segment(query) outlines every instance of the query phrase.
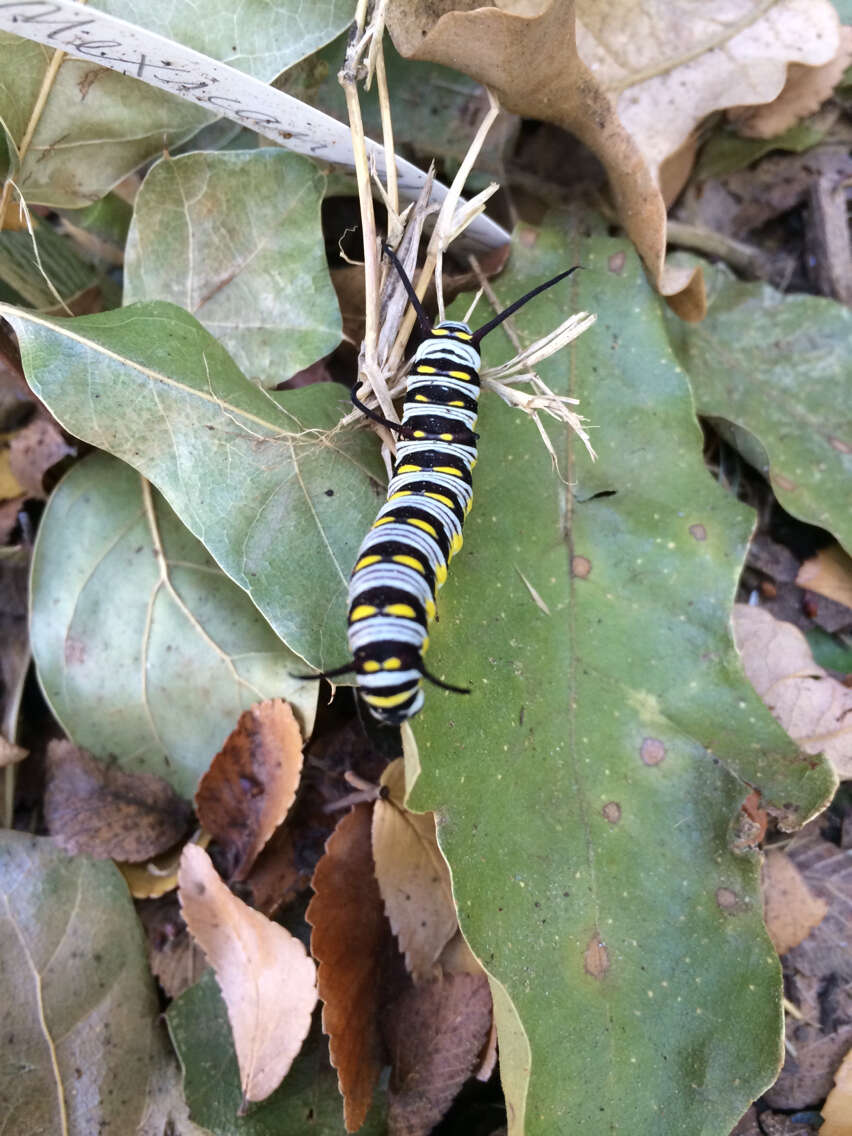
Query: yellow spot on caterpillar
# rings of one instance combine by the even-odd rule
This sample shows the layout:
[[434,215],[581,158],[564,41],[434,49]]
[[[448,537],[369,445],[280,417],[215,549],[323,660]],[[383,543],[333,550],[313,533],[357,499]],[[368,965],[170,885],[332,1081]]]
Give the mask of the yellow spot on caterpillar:
[[423,402],[429,402],[428,397],[422,394],[415,394],[414,397],[414,401]]
[[349,617],[350,623],[361,620],[378,613],[378,609],[371,605],[362,604],[353,609]]
[[381,668],[380,664],[374,660],[366,660],[363,665],[363,671],[366,673],[374,673],[380,670]]
[[421,430],[415,430],[413,433],[414,438],[426,438],[426,432]]
[[447,376],[453,378],[468,382],[472,382],[473,380],[472,375],[468,372],[457,370],[454,370],[447,372]]
[[443,473],[459,477],[463,476],[462,472],[454,467],[444,466],[434,466],[434,472]]
[[435,569],[435,574],[436,580],[439,586],[443,585],[447,577],[447,569],[445,564],[438,563]]
[[451,551],[455,554],[460,550],[463,544],[463,539],[462,534],[458,533],[453,535],[451,546]]
[[448,403],[447,406],[454,407],[463,408],[465,404],[462,400],[455,400]]
[[421,563],[416,558],[403,554],[399,554],[392,557],[393,562],[413,568],[421,574],[424,574],[424,569]]
[[422,472],[422,467],[412,464],[398,466],[394,473],[398,474],[414,472]]
[[451,333],[449,329],[436,328],[432,330],[431,335],[437,337],[449,336]]
[[376,519],[372,527],[375,528],[379,527],[385,524],[394,522],[397,519],[392,515],[386,515]]
[[381,556],[374,554],[370,554],[360,559],[355,566],[353,573],[381,561]]
[[368,704],[377,708],[393,708],[410,699],[413,693],[412,689],[409,688],[392,695],[377,695],[366,691],[362,691],[362,696]]
[[383,614],[410,619],[416,618],[416,612],[412,606],[404,603],[394,603],[384,607]]
[[410,496],[412,495],[412,491],[408,490],[400,490],[392,494],[388,499],[388,501],[393,501],[399,498]]
[[435,619],[437,612],[435,603],[430,599],[425,600],[425,609],[428,621],[431,621]]
[[400,669],[402,664],[400,658],[394,656],[385,660],[382,666],[384,670],[394,671]]
[[445,495],[436,492],[426,491],[423,495],[432,499],[434,499],[452,509],[453,505],[453,501]]
[[415,373],[420,374],[436,374],[437,370],[435,367],[423,364],[419,364],[415,370]]
[[454,438],[454,435],[451,433],[444,433],[438,436],[440,440],[451,442]]
[[468,333],[461,331],[455,330],[455,336],[462,340],[468,341],[472,339],[472,333]]
[[464,510],[466,515],[471,511],[473,504],[473,496],[471,493],[471,496],[467,502]]
[[437,539],[438,534],[435,529],[430,523],[419,518],[407,518],[406,523],[419,528]]
[[421,654],[425,654],[428,649],[430,641],[429,637],[425,636],[422,642],[420,650],[421,650]]

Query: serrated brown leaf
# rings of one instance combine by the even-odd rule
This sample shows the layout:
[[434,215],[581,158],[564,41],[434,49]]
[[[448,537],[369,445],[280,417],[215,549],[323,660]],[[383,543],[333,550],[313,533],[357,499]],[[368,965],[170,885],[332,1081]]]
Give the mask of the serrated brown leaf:
[[61,847],[73,854],[85,853],[97,859],[108,858],[136,862],[151,858],[173,846],[186,833],[191,813],[189,804],[177,795],[167,782],[152,774],[129,774],[116,765],[102,762],[67,740],[50,741],[47,753],[47,783],[44,805],[45,819],[50,833]]
[[182,914],[190,931],[212,965],[228,1011],[239,1068],[244,1101],[264,1100],[283,1080],[307,1035],[317,995],[315,966],[299,940],[233,895],[215,870],[207,854],[198,845],[190,844],[184,849],[179,874],[179,895]]
[[813,895],[797,868],[784,851],[774,849],[767,852],[763,868],[762,885],[764,904],[764,916],[768,932],[778,954],[783,955],[803,941],[822,920],[829,908],[825,901]]
[[449,870],[438,846],[434,813],[416,814],[404,808],[405,778],[403,760],[399,759],[389,764],[380,782],[389,791],[386,799],[379,798],[375,803],[372,822],[372,846],[376,877],[391,927],[396,935],[408,969],[416,981],[429,977],[443,949],[459,928],[452,892]]
[[748,678],[777,721],[807,753],[823,753],[831,762],[840,777],[852,777],[852,691],[833,678],[821,667],[815,663],[807,641],[801,632],[791,624],[779,621],[763,609],[736,603],[733,610],[733,626],[736,645]]
[[385,1019],[385,1033],[392,1062],[388,1117],[389,1131],[394,1136],[426,1136],[445,1114],[456,1095],[478,1064],[491,1027],[492,1011],[490,990],[485,975],[455,974],[409,988],[389,1007]]
[[347,1132],[355,1132],[363,1123],[370,1106],[373,1090],[384,1063],[378,1020],[378,1004],[381,993],[382,962],[391,934],[374,874],[371,844],[371,806],[365,803],[355,806],[337,825],[316,868],[312,883],[315,894],[307,908],[306,919],[312,928],[311,950],[318,963],[318,987],[323,1004],[323,1029],[328,1036],[331,1062],[337,1072],[340,1091],[344,1099],[344,1120]]
[[281,699],[271,699],[252,706],[241,715],[238,723],[200,782],[195,798],[196,812],[203,827],[215,837],[224,852],[229,879],[244,880],[260,851],[286,816],[295,798],[302,767],[302,741],[300,729],[289,705]]

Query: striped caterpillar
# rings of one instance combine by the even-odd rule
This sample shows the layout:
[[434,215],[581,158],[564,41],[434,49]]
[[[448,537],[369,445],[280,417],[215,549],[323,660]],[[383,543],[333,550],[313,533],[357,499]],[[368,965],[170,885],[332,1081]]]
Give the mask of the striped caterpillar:
[[466,694],[470,691],[444,682],[428,672],[422,660],[429,643],[428,626],[436,616],[436,593],[446,579],[448,563],[462,546],[462,527],[473,501],[472,472],[477,456],[476,426],[479,390],[480,340],[521,306],[574,271],[572,267],[529,292],[475,332],[463,322],[445,321],[433,326],[395,254],[386,247],[416,312],[423,337],[415,352],[409,372],[401,424],[389,421],[362,404],[352,390],[352,402],[368,416],[397,432],[399,439],[387,500],[361,544],[349,584],[348,641],[354,662],[324,675],[329,678],[354,670],[361,697],[375,718],[395,726],[418,713],[424,702],[423,679],[448,690]]

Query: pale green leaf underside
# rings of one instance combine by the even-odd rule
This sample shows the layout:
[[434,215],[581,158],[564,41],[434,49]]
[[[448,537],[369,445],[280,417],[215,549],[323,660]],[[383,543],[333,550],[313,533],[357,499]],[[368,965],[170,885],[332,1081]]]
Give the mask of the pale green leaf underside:
[[[659,305],[626,242],[586,236],[591,223],[524,234],[497,286],[502,305],[574,262],[585,269],[513,317],[523,342],[530,342],[576,309],[596,312],[598,324],[540,370],[559,393],[577,395],[594,428],[595,465],[565,431],[551,428],[564,483],[555,475],[534,426],[490,396],[483,397],[475,504],[464,544],[444,591],[429,664],[441,677],[474,688],[467,698],[429,689],[425,711],[414,723],[422,771],[413,794],[413,807],[437,810],[463,928],[476,954],[505,989],[523,1028],[506,1012],[501,1057],[514,1114],[523,1111],[528,1042],[533,1064],[525,1104],[527,1136],[567,1132],[685,1132],[724,1136],[751,1099],[773,1080],[781,1054],[780,969],[762,924],[756,860],[729,851],[730,827],[752,783],[795,824],[826,802],[834,782],[823,762],[799,755],[745,680],[729,635],[729,611],[753,516],[712,481],[704,466],[687,382],[668,348]],[[488,364],[504,350],[497,333],[483,345]],[[548,607],[547,615],[533,599],[524,577]]]
[[[152,88],[142,81],[94,66],[90,61],[66,58],[57,76],[16,179],[28,202],[75,209],[95,200],[142,163],[185,140],[216,117],[176,96]],[[165,4],[140,4],[127,0],[102,0],[97,8],[200,51],[267,82],[338,35],[353,18],[352,0],[282,0],[273,5],[257,0],[246,0],[237,7],[225,0],[212,0],[201,10],[186,0]],[[24,138],[52,53],[49,48],[0,32],[0,118],[16,146]]]
[[769,462],[764,469],[780,502],[794,516],[829,530],[852,552],[852,514],[849,507],[849,487],[852,476],[852,312],[842,304],[822,297],[782,294],[765,283],[739,283],[724,267],[704,265],[711,286],[708,317],[698,325],[686,325],[669,315],[666,326],[691,383],[699,414],[726,419],[751,433],[763,446]]
[[39,529],[32,567],[31,638],[40,681],[52,711],[74,741],[103,757],[114,755],[125,769],[162,776],[189,798],[243,709],[267,697],[285,697],[295,706],[307,734],[311,728],[317,689],[291,677],[305,665],[283,646],[245,594],[226,577],[162,499],[130,467],[104,454],[95,454],[73,468],[51,496]]
[[67,1132],[123,1136],[135,1132],[148,1107],[148,1080],[153,1062],[162,1059],[157,1032],[158,1009],[138,922],[124,881],[112,863],[65,855],[48,839],[5,830],[0,836],[0,1004],[3,1008],[4,1058],[0,1066],[0,1095],[4,1130],[19,1136]]
[[194,153],[158,162],[149,173],[137,197],[126,250],[124,288],[124,304],[142,300],[165,300],[178,304],[196,316],[230,353],[245,375],[270,388],[332,351],[341,339],[341,322],[336,296],[328,274],[319,214],[326,180],[309,160],[286,151],[267,148],[248,152]]
[[151,302],[73,320],[47,319],[4,307],[3,311],[18,333],[27,380],[63,425],[74,434],[128,462],[159,488],[175,512],[232,579],[246,590],[282,640],[297,654],[327,668],[346,660],[346,584],[361,537],[373,518],[382,492],[375,444],[365,430],[331,431],[347,402],[344,390],[328,383],[276,396],[280,403],[248,381],[218,344],[188,312],[167,303]]

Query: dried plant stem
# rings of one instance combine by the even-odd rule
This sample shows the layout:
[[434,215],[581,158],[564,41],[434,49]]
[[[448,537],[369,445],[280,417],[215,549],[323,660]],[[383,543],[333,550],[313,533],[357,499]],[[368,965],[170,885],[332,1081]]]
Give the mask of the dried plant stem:
[[399,212],[399,196],[390,103],[388,90],[383,47],[380,39],[375,57],[377,85],[382,128],[382,137],[385,150],[385,157],[387,184],[387,195],[390,207],[397,216]]

